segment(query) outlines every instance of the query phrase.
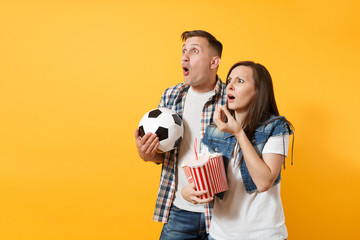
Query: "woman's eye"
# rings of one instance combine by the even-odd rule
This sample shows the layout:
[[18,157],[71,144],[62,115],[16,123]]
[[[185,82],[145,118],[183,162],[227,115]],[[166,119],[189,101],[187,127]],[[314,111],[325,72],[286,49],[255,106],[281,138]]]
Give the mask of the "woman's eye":
[[200,50],[194,49],[193,48],[193,53],[198,53],[199,51]]
[[243,83],[245,81],[242,79],[238,79],[237,82],[239,83]]
[[182,53],[183,55],[186,51],[184,48],[182,51]]

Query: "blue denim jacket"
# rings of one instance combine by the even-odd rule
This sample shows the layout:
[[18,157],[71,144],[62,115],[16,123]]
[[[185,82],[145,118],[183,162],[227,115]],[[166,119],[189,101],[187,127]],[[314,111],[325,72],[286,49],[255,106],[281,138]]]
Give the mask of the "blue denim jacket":
[[[235,147],[237,140],[234,136],[226,132],[221,132],[215,125],[211,125],[207,127],[203,140],[203,143],[209,148],[210,153],[219,153],[223,155],[224,163],[226,169]],[[289,125],[285,120],[285,117],[279,116],[273,116],[268,119],[264,124],[257,128],[254,135],[250,140],[253,146],[261,158],[263,147],[270,137],[293,133]],[[240,165],[240,170],[241,174],[245,187],[246,191],[249,193],[253,192],[257,190],[257,188],[248,171],[245,161],[242,161]],[[281,177],[281,173],[280,173],[275,181],[274,185],[280,182]],[[242,155],[241,149],[238,155],[240,159]],[[217,195],[221,198],[223,197],[224,193]]]

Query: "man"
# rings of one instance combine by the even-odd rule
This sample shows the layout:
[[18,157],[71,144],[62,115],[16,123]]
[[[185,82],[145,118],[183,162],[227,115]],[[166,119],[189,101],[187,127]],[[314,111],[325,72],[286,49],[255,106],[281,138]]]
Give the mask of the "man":
[[[211,215],[211,209],[207,200],[203,200],[198,197],[205,192],[196,191],[194,185],[189,185],[181,166],[185,159],[194,157],[194,138],[198,139],[199,153],[201,149],[200,142],[208,125],[213,123],[213,117],[216,107],[225,105],[225,84],[218,78],[217,73],[222,51],[222,44],[213,36],[209,33],[201,30],[187,31],[182,34],[183,45],[181,61],[183,70],[184,82],[165,90],[158,106],[175,110],[182,118],[184,125],[184,136],[179,148],[163,154],[156,153],[160,142],[155,134],[147,133],[140,139],[138,130],[134,131],[139,155],[144,161],[151,161],[157,163],[162,163],[162,170],[156,207],[153,220],[165,223],[161,235],[160,239],[182,240],[187,239],[206,239]],[[184,194],[185,200],[181,193],[182,189]]]

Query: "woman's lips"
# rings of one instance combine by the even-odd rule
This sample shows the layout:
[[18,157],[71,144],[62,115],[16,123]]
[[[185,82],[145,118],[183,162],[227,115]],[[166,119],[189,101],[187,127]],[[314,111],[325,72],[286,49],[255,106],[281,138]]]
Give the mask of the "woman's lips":
[[229,94],[228,93],[227,99],[228,97],[228,102],[232,102],[236,99],[235,98],[233,95]]

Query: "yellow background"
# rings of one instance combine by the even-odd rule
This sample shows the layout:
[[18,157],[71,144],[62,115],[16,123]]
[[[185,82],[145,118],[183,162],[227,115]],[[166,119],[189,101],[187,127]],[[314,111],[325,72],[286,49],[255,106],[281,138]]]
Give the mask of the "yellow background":
[[312,1],[208,1],[141,1],[137,0],[121,1],[1,1],[0,6],[0,240],[67,240],[158,239],[163,224],[152,221],[160,174],[160,166],[144,162],[138,157],[134,139],[134,130],[144,113],[156,107],[165,88],[183,81],[180,62],[181,48],[180,34],[185,30],[204,29],[215,35],[225,45],[219,75],[224,79],[231,65],[240,60],[252,60],[264,64],[272,75],[279,109],[295,126],[294,166],[288,157],[282,180],[282,197],[290,239],[359,239],[360,194],[359,127],[360,10],[357,1]]

